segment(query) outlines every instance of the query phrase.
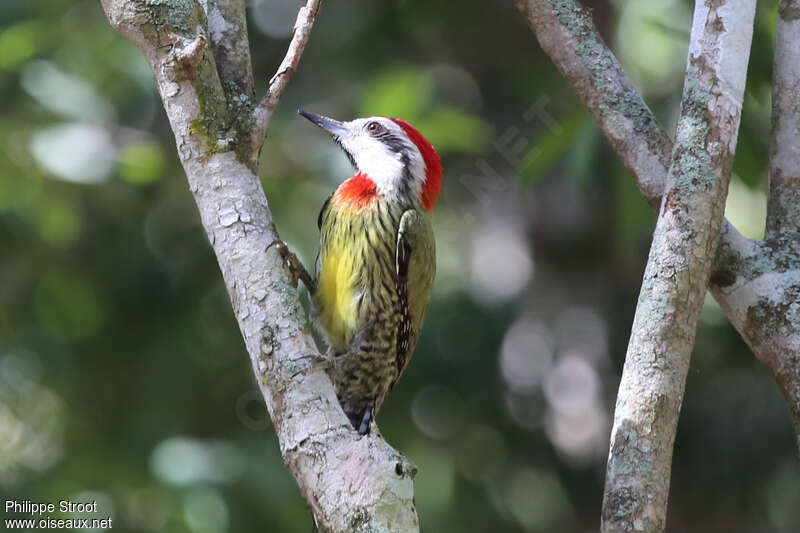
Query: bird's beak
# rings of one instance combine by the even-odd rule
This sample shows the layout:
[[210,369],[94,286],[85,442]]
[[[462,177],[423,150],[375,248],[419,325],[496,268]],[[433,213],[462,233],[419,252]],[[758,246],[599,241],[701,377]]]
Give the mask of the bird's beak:
[[312,113],[302,110],[298,110],[298,113],[316,125],[329,133],[335,137],[343,137],[347,135],[348,130],[344,123],[330,118]]

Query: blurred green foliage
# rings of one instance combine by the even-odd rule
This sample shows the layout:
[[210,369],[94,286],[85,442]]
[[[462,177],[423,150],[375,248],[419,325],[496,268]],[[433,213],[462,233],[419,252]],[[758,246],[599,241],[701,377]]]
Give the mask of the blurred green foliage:
[[[631,180],[508,0],[355,2],[324,4],[299,70],[275,115],[262,158],[262,180],[281,233],[310,265],[317,249],[316,211],[350,168],[334,144],[294,114],[299,107],[345,119],[366,113],[399,116],[411,122],[436,145],[446,165],[445,185],[434,216],[439,260],[436,291],[414,360],[378,417],[385,437],[419,466],[416,498],[424,531],[595,531],[598,526],[609,424],[654,217]],[[281,460],[224,288],[175,154],[175,145],[146,64],[137,50],[110,29],[96,0],[5,0],[0,3],[0,491],[4,499],[55,501],[65,498],[95,499],[118,531],[227,532],[311,530],[309,511]],[[800,473],[788,412],[774,383],[709,298],[703,312],[675,449],[669,532],[792,532],[800,529]],[[692,4],[674,0],[655,6],[630,1],[592,3],[598,24],[665,127],[675,127]],[[763,226],[772,45],[776,4],[760,1],[728,217],[754,237]],[[282,57],[299,2],[248,1],[254,66],[260,91]]]

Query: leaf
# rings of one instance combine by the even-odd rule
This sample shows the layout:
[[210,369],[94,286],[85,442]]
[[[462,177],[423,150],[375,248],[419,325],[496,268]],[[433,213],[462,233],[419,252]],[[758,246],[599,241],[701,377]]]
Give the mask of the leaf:
[[121,175],[126,181],[136,184],[144,184],[151,183],[158,180],[161,176],[164,170],[166,162],[166,157],[162,150],[158,145],[149,142],[130,144],[123,150],[118,159],[119,163],[119,171]]

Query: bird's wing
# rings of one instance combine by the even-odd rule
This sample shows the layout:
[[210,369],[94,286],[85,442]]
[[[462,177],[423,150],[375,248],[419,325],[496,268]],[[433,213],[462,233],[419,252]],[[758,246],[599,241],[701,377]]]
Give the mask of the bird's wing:
[[323,204],[318,215],[317,223],[319,231],[321,230],[322,222],[326,213],[329,208],[331,199],[333,195],[331,193],[327,198]]
[[396,251],[396,284],[403,318],[398,335],[397,354],[398,378],[415,346],[429,300],[435,274],[435,244],[431,225],[426,215],[415,209],[404,211],[401,218],[398,231]]
[[[318,215],[317,223],[318,227],[318,230],[322,231],[322,224],[324,219],[327,215],[330,210],[330,205],[331,199],[333,195],[329,195],[323,204]],[[318,280],[319,278],[321,266],[321,259],[320,255],[322,251],[323,246],[322,246],[325,236],[321,235],[321,244],[316,256],[315,263],[315,279]]]

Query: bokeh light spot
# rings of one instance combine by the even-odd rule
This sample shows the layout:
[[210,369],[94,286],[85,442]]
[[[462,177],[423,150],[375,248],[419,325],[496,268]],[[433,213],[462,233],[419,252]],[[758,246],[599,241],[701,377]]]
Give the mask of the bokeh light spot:
[[471,287],[473,294],[478,300],[488,304],[500,303],[513,297],[525,288],[533,275],[533,262],[530,248],[525,238],[511,225],[493,223],[488,226],[480,228],[475,233],[471,244],[469,261],[471,280]]
[[576,355],[566,354],[561,356],[554,367],[548,374],[544,384],[544,390],[545,396],[552,407],[563,414],[575,415],[589,408],[597,401],[600,385],[599,377],[593,367],[584,359]]
[[154,182],[161,178],[166,164],[166,158],[162,149],[154,143],[148,142],[130,144],[122,150],[118,158],[120,175],[128,182],[136,184],[145,184]]
[[[74,519],[86,519],[91,523],[93,519],[104,520],[108,518],[112,518],[112,526],[115,515],[115,507],[112,499],[110,495],[104,492],[91,490],[92,491],[83,491],[73,495],[69,500],[72,503],[79,504],[96,503],[96,512],[87,511],[81,512],[76,511],[68,514],[68,517]],[[79,528],[83,531],[97,532],[112,528],[89,528]]]
[[179,437],[171,437],[159,443],[152,452],[150,462],[151,470],[163,482],[174,485],[187,485],[200,482],[227,482],[240,477],[243,467],[243,460],[237,449],[223,442],[211,441],[203,441],[195,439]]
[[553,350],[549,332],[545,325],[534,318],[523,316],[515,321],[504,336],[500,354],[500,367],[503,378],[506,383],[514,392],[526,392],[535,390],[539,385],[543,377],[550,369],[553,359]]
[[39,27],[36,23],[24,22],[11,26],[0,33],[0,50],[2,50],[2,54],[0,54],[0,69],[11,70],[16,68],[34,55],[36,51],[36,43],[39,31]]
[[166,523],[169,511],[166,501],[167,497],[164,490],[157,488],[145,487],[132,492],[126,500],[125,513],[126,522],[139,529],[161,531]]
[[32,352],[14,352],[0,358],[0,487],[11,488],[20,484],[33,474],[43,473],[58,462],[64,452],[62,447],[64,428],[68,421],[68,413],[61,398],[50,389],[37,383],[41,371],[38,359]]
[[568,463],[580,467],[596,459],[605,458],[608,446],[609,422],[609,417],[599,404],[595,404],[580,412],[567,414],[551,409],[545,416],[545,431],[551,442]]
[[563,528],[573,517],[574,512],[570,501],[557,476],[552,472],[522,465],[507,473],[503,482],[494,486],[493,493],[493,501],[501,510],[510,514],[525,532],[545,532]]
[[109,176],[114,164],[113,157],[115,149],[107,131],[101,127],[78,123],[68,123],[42,128],[32,134],[29,145],[31,153],[39,164],[53,176],[67,181],[79,183],[95,183],[103,181]]
[[604,320],[597,310],[587,306],[573,305],[566,308],[558,314],[553,329],[560,352],[568,352],[579,353],[583,357],[595,364],[607,362],[608,358],[608,337],[607,328]]
[[63,72],[52,62],[41,60],[36,60],[27,64],[22,72],[21,83],[24,89],[41,105],[47,109],[77,121],[98,124],[105,124],[113,122],[115,113],[112,105],[90,84],[82,78]]
[[229,515],[228,506],[219,490],[212,487],[200,487],[192,490],[186,495],[184,502],[184,514],[186,521],[194,533],[220,533],[228,529]]
[[73,243],[80,233],[82,222],[79,212],[69,203],[61,200],[50,199],[44,203],[37,213],[37,228],[42,240],[49,244],[60,247],[67,247]]
[[414,395],[411,410],[412,418],[419,429],[428,436],[437,439],[445,439],[450,437],[457,431],[464,419],[463,400],[454,390],[442,386],[434,385],[423,388]]
[[363,96],[361,114],[365,116],[375,115],[392,116],[398,116],[414,123],[414,119],[420,116],[433,97],[433,84],[429,75],[422,71],[409,68],[400,68],[381,72],[370,81]]

